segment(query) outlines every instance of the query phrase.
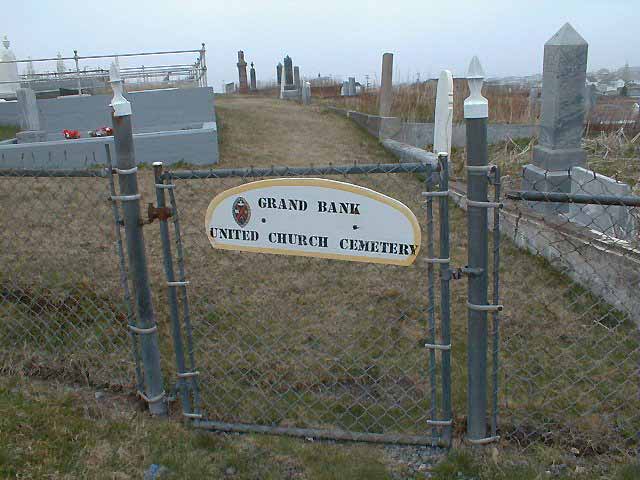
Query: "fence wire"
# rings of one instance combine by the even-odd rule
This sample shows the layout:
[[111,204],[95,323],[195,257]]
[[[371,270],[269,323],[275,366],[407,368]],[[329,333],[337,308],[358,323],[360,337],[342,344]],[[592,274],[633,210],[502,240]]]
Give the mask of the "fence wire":
[[124,300],[113,206],[110,201],[110,180],[104,169],[85,171],[43,170],[0,170],[0,202],[3,206],[0,222],[0,341],[4,346],[0,351],[0,370],[6,373],[19,373],[32,376],[91,385],[101,388],[131,389],[136,380],[134,359],[128,330],[129,310]]
[[501,367],[503,375],[500,427],[504,438],[526,448],[541,445],[558,447],[585,455],[634,455],[637,451],[640,428],[640,337],[638,329],[640,318],[640,302],[637,294],[640,281],[640,262],[638,209],[622,204],[631,191],[627,187],[610,179],[580,169],[542,174],[528,168],[523,173],[523,180],[512,181],[506,188],[542,192],[542,200],[549,199],[548,194],[560,193],[584,204],[504,200],[507,204],[502,212],[503,235],[511,240],[504,242],[503,282],[505,311],[501,334]]
[[[432,442],[431,429],[426,423],[431,414],[427,351],[424,346],[428,338],[426,256],[420,253],[415,263],[408,267],[337,261],[313,258],[213,250],[207,239],[202,223],[207,206],[216,194],[238,185],[263,178],[257,170],[247,170],[243,177],[203,178],[207,173],[174,172],[167,175],[173,185],[183,247],[196,365],[198,371],[204,417],[218,424],[258,425],[276,429],[299,428],[359,434],[377,434],[392,441]],[[426,223],[421,194],[424,190],[424,177],[415,173],[376,174],[359,168],[358,175],[317,175],[365,186],[403,201],[417,214],[424,230]],[[280,174],[300,175],[295,169]]]
[[[433,338],[441,339],[441,324],[433,331],[428,321],[431,308],[440,319],[439,297],[429,295],[426,243],[413,266],[404,267],[213,250],[204,233],[203,217],[210,200],[221,191],[259,178],[267,173],[254,171],[233,177],[207,178],[186,173],[170,177],[179,220],[184,273],[177,264],[178,280],[188,279],[189,314],[193,330],[193,344],[185,336],[187,367],[200,372],[195,411],[218,423],[268,426],[272,429],[306,428],[414,437],[428,444],[432,439],[433,398],[442,406],[441,383],[433,395],[428,350],[423,346]],[[491,428],[506,442],[528,449],[542,445],[577,451],[581,455],[633,455],[637,449],[640,426],[639,368],[640,264],[637,206],[516,201],[503,197],[500,278],[501,315],[499,353],[490,346],[489,363],[500,361],[497,422]],[[129,311],[123,295],[109,179],[101,170],[83,172],[0,172],[0,201],[4,207],[0,222],[0,341],[11,347],[0,350],[0,367],[5,374],[18,371],[37,376],[133,390],[137,375],[127,326]],[[451,281],[451,348],[453,436],[465,431],[467,338],[466,279]],[[338,175],[328,171],[318,176],[360,184],[400,200],[416,213],[426,239],[427,221],[422,197],[425,178],[420,173],[358,174]],[[144,227],[166,379],[176,378],[162,251],[157,223]],[[619,197],[630,192],[597,176],[568,175],[562,182],[543,177],[503,184],[502,188]],[[454,270],[466,264],[468,243],[465,212],[451,208],[451,265]],[[139,169],[140,190],[146,203],[155,199],[153,171]],[[434,202],[434,232],[438,232],[438,202]],[[435,234],[433,253],[441,244]],[[437,356],[435,369],[443,368]]]

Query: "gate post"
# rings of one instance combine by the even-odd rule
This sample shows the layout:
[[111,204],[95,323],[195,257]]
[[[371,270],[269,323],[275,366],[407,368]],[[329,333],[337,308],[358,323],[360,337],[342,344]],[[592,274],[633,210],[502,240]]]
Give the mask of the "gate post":
[[473,57],[467,73],[470,95],[464,102],[464,114],[466,126],[467,174],[468,258],[468,367],[467,438],[472,443],[482,443],[486,436],[487,388],[487,344],[488,330],[487,325],[488,281],[488,214],[487,210],[488,172],[487,126],[488,118],[488,100],[481,95],[484,73],[477,57]]
[[116,65],[112,63],[110,71],[110,80],[114,92],[114,96],[110,105],[113,109],[112,120],[120,195],[112,197],[113,201],[120,200],[122,204],[129,267],[131,272],[135,295],[138,324],[128,327],[135,333],[141,336],[141,355],[143,363],[145,392],[138,392],[148,404],[151,415],[164,416],[167,412],[160,361],[160,355],[156,321],[152,302],[141,217],[134,146],[133,142],[131,118],[131,105],[122,95],[122,81]]

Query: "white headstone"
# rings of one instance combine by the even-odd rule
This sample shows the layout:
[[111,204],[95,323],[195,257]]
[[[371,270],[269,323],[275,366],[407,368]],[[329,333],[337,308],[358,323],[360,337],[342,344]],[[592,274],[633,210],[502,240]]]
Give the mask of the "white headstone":
[[35,93],[32,89],[24,88],[18,88],[16,92],[18,103],[18,110],[21,130],[26,131],[40,131],[40,116]]
[[305,81],[303,84],[302,89],[302,103],[305,105],[309,105],[311,102],[311,86],[310,82]]
[[66,72],[66,67],[64,61],[60,52],[58,52],[57,57],[56,65],[56,69],[58,74],[62,74]]
[[285,85],[286,83],[284,77],[284,66],[282,69],[282,77],[280,85],[280,99],[284,99],[285,97]]
[[452,125],[453,113],[453,78],[451,72],[447,70],[443,70],[440,75],[437,87],[435,114],[434,137],[433,147],[436,154],[445,152],[451,154]]
[[[9,95],[11,96],[15,95],[17,89],[20,85],[17,64],[15,63],[0,63],[0,83],[0,96],[1,97]],[[10,42],[5,35],[3,42],[2,41],[4,47],[0,53],[0,61],[15,61],[16,57],[10,49]],[[5,82],[12,82],[10,83],[3,83]]]

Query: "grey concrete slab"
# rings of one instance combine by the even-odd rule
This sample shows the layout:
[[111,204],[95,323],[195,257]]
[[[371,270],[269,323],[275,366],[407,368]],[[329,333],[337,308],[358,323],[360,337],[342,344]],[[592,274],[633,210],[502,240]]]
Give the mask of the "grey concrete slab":
[[[205,122],[215,121],[215,110],[213,90],[210,86],[185,89],[165,89],[134,92],[126,94],[132,105],[133,115],[133,128],[135,133],[175,130],[192,127]],[[43,128],[47,133],[60,135],[64,129],[72,129],[84,132],[103,126],[111,126],[110,107],[111,95],[98,95],[94,96],[71,96],[53,99],[38,100]],[[19,125],[17,104],[10,102],[0,102],[0,124]]]
[[[105,144],[109,145],[114,156],[113,137],[104,137],[100,138],[83,138],[75,140],[59,140],[28,144],[8,144],[0,145],[0,168],[87,168],[97,165],[104,165],[106,159]],[[134,145],[138,164],[150,164],[156,161],[161,161],[168,165],[183,163],[194,165],[209,165],[217,163],[219,158],[216,122],[205,123],[200,129],[144,133],[134,134]]]
[[[595,204],[579,205],[570,205],[568,216],[571,221],[585,226],[616,238],[625,239],[633,239],[637,230],[631,207],[599,205]],[[633,194],[630,186],[614,179],[580,167],[571,168],[572,193],[621,196]]]

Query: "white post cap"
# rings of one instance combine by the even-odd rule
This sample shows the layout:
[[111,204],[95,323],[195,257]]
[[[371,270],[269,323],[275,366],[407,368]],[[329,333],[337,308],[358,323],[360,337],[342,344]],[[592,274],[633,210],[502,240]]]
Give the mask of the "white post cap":
[[132,115],[131,103],[123,96],[123,82],[118,67],[115,62],[112,62],[110,69],[110,81],[114,95],[110,104],[114,111],[114,116],[119,117]]
[[477,56],[474,56],[471,61],[468,69],[467,76],[470,91],[470,95],[464,102],[464,117],[467,119],[484,118],[488,118],[488,101],[481,93],[483,82],[485,75],[482,67]]

